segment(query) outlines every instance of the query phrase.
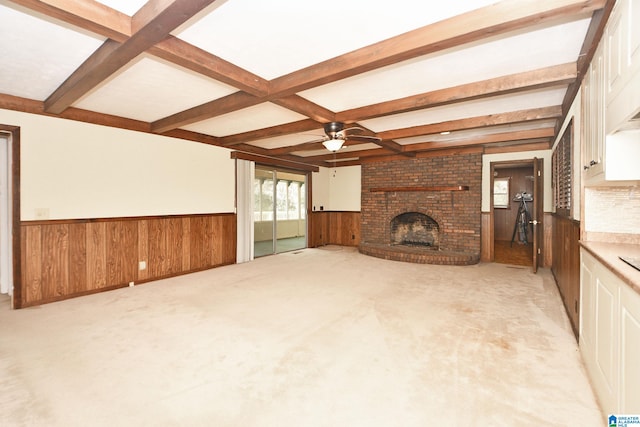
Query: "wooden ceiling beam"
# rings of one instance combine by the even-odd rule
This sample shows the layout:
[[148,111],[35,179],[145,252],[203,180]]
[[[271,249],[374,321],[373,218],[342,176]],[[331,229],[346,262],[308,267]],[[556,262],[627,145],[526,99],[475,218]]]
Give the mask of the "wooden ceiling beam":
[[132,36],[122,43],[108,40],[75,71],[68,79],[45,100],[45,110],[50,113],[59,114],[84,95],[132,60],[152,46],[166,38],[174,29],[181,25],[215,0],[150,0],[131,19]]
[[498,133],[460,140],[438,141],[434,141],[412,144],[404,145],[405,151],[420,151],[447,148],[487,144],[503,142],[512,142],[526,140],[531,140],[543,138],[552,138],[555,134],[555,129],[552,127],[530,130],[514,131]]
[[177,65],[231,86],[255,96],[263,97],[268,94],[269,82],[255,74],[243,69],[238,66],[175,37],[169,36],[146,51],[152,55]]
[[[190,44],[172,36],[168,37],[148,49],[147,53],[203,75],[214,79],[256,96],[267,96],[269,88],[268,81],[248,71]],[[32,10],[121,43],[127,41],[131,35],[132,17],[95,1],[43,0],[12,0],[12,2]]]
[[183,111],[156,121],[151,124],[152,131],[159,133],[163,133],[176,128],[225,114],[231,112],[236,111],[262,103],[262,99],[241,91],[229,95]]
[[11,0],[12,3],[22,6],[26,8],[102,36],[120,42],[125,42],[131,35],[131,17],[96,1],[43,0]]
[[493,146],[485,147],[484,152],[486,154],[497,154],[517,152],[531,151],[546,150],[550,149],[551,139],[547,139],[546,141],[542,142],[520,143],[515,145],[503,146]]
[[335,121],[335,113],[308,100],[297,95],[292,95],[271,100],[273,103],[290,110],[306,116],[320,123],[325,123]]
[[523,91],[570,84],[577,78],[577,70],[575,62],[509,75],[477,82],[470,83],[375,104],[343,111],[336,114],[336,120],[345,122],[363,120],[395,114],[478,99]]
[[505,113],[474,117],[424,125],[392,130],[381,132],[378,135],[383,138],[388,139],[397,139],[424,135],[437,134],[442,132],[474,129],[483,127],[513,124],[559,118],[562,114],[562,110],[561,106],[553,106]]
[[[221,137],[222,144],[226,146],[232,146],[243,143],[269,138],[304,132],[317,131],[322,128],[322,124],[310,119],[306,119],[298,121],[242,133]],[[319,139],[323,136],[320,132],[315,139]],[[314,139],[313,135],[310,135],[309,140]]]
[[588,72],[589,66],[594,56],[598,43],[601,39],[607,22],[614,6],[616,0],[607,0],[602,9],[594,11],[593,15],[578,58],[577,64],[578,78],[570,85],[565,94],[563,102],[563,120],[560,121],[558,127],[562,125],[575,98],[581,86],[584,75]]
[[275,79],[271,81],[271,96],[288,95],[413,58],[474,42],[501,34],[569,16],[586,15],[604,6],[605,0],[556,0],[552,1],[526,0],[504,1],[471,11],[455,17],[443,20],[328,60]]

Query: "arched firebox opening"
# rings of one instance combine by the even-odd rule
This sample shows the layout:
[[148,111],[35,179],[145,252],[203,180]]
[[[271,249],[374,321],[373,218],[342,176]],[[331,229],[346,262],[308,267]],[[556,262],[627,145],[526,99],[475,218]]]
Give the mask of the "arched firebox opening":
[[439,225],[433,218],[425,214],[418,212],[405,212],[393,218],[390,224],[390,245],[401,245],[413,247],[427,247],[433,249],[439,249]]

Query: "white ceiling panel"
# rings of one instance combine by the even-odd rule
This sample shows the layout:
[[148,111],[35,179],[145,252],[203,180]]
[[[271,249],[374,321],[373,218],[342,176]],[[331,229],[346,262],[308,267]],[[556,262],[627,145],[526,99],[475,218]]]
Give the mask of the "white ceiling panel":
[[0,68],[0,93],[43,101],[78,67],[104,42],[104,38],[94,37],[84,32],[80,32],[49,18],[41,19],[40,15],[23,13],[23,9],[4,1],[0,0],[0,52],[2,56],[2,64]]
[[130,16],[132,16],[149,0],[97,0],[98,2],[103,4],[113,9],[117,10]]
[[306,117],[290,110],[283,108],[271,103],[265,103],[240,110],[235,112],[222,115],[204,121],[181,127],[184,129],[215,136],[223,136],[251,131],[262,128],[275,126],[300,120],[306,119]]
[[325,0],[321,2],[286,0],[232,0],[219,5],[217,1],[211,6],[218,8],[212,13],[208,10],[173,33],[180,38],[260,76],[267,79],[272,79],[385,39],[495,2],[495,0],[461,0],[449,2],[416,0],[395,0],[392,4],[386,0]]
[[473,82],[575,61],[580,51],[590,20],[584,19],[530,32],[511,35],[503,38],[495,38],[489,42],[446,51],[403,62],[305,91],[299,94],[305,98],[330,110],[337,112],[413,95]]
[[108,114],[122,116],[144,121],[153,121],[224,96],[234,93],[237,89],[175,65],[150,56],[144,55],[117,73],[108,80],[73,105],[76,107]]
[[380,132],[390,130],[443,122],[471,117],[482,116],[529,109],[561,105],[567,87],[553,89],[544,89],[500,96],[487,99],[482,99],[409,112],[390,116],[361,121],[359,123],[375,132]]

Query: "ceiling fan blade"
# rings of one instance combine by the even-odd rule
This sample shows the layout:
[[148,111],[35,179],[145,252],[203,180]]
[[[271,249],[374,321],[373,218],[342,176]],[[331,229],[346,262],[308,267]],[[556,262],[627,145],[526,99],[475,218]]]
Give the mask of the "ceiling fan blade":
[[301,143],[303,144],[299,144],[297,145],[308,144],[321,143],[329,139],[326,137],[320,137],[322,138],[317,138],[317,139],[305,142]]
[[358,126],[354,126],[342,130],[342,132],[347,132],[353,130],[362,131],[360,132],[364,132],[367,130],[363,128]]

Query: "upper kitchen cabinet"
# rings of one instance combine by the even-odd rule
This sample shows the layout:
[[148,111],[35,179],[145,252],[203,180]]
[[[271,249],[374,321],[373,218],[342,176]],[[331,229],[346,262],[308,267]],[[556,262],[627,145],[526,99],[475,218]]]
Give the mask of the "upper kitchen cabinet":
[[640,128],[640,0],[619,0],[614,7],[604,37],[606,65],[606,133],[610,134],[631,128]]
[[605,85],[603,45],[601,44],[596,51],[592,61],[583,81],[582,93],[583,113],[585,117],[583,132],[583,168],[585,172],[585,179],[592,180],[602,175],[604,171],[605,165],[604,159],[605,157],[604,149],[605,133]]
[[583,81],[582,92],[583,126],[583,149],[582,164],[584,172],[584,183],[588,186],[611,185],[635,185],[640,179],[640,169],[637,164],[640,154],[640,0],[619,0],[614,7],[601,42],[596,51]]

